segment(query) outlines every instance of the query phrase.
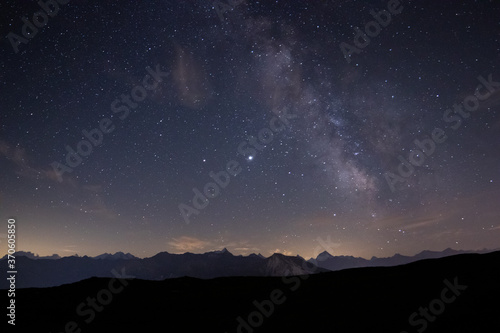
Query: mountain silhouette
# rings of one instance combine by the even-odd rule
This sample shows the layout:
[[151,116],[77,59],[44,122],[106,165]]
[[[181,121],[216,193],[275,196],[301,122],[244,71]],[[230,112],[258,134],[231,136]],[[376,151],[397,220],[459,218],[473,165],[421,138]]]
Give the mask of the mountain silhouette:
[[[22,332],[77,332],[124,332],[159,330],[178,332],[233,332],[242,333],[281,332],[423,332],[427,333],[438,332],[498,332],[500,328],[499,314],[500,310],[500,251],[484,254],[460,254],[437,259],[427,259],[400,266],[359,268],[308,275],[277,277],[223,277],[212,279],[201,279],[186,277],[154,281],[137,279],[93,278],[58,287],[20,289],[16,291],[18,318],[16,326]],[[276,255],[266,263],[273,269],[296,260],[291,257]],[[158,258],[169,258],[169,254],[161,253]],[[7,292],[1,291],[2,297],[7,297]],[[230,254],[211,254],[224,257]],[[101,261],[87,258],[96,263]]]
[[108,259],[112,260],[125,259],[138,259],[138,258],[129,253],[117,252],[115,254],[111,254],[107,253],[102,254],[95,257],[93,258],[98,259]]
[[309,262],[316,264],[319,267],[334,271],[351,268],[371,267],[390,266],[402,265],[420,260],[426,259],[441,258],[453,255],[475,252],[476,253],[486,253],[496,251],[486,249],[475,251],[456,250],[449,248],[442,251],[431,251],[425,250],[413,256],[407,256],[396,254],[392,257],[382,258],[373,257],[369,260],[363,258],[350,256],[334,256],[325,251],[319,254],[315,259],[309,259]]
[[[257,255],[243,256],[235,256],[226,249],[219,251],[209,252],[201,254],[186,253],[182,254],[173,254],[166,252],[161,252],[149,258],[142,259],[120,252],[113,255],[105,254],[93,258],[88,256],[80,257],[74,256],[61,258],[57,260],[39,259],[34,259],[24,256],[16,256],[16,265],[22,268],[23,273],[19,274],[16,282],[17,288],[44,287],[51,287],[75,282],[93,277],[114,277],[113,272],[120,272],[125,271],[128,275],[147,280],[160,280],[185,276],[206,279],[219,277],[238,276],[282,276],[288,274],[305,274],[328,271],[325,269],[314,266],[299,257],[292,257],[276,254],[268,258],[261,257]],[[6,289],[9,281],[0,279],[0,288]],[[4,258],[0,263],[1,267],[6,267],[7,262]]]
[[[14,253],[16,257],[22,257],[20,256],[26,257],[32,259],[60,259],[61,257],[60,255],[54,254],[50,256],[40,256],[29,251],[18,251]],[[8,255],[3,256],[0,260],[4,260],[7,259]]]

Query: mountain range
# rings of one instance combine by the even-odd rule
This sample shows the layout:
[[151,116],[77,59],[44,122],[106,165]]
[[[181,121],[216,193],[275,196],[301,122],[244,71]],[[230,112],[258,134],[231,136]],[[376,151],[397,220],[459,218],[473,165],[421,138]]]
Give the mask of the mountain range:
[[325,251],[319,254],[315,260],[311,258],[308,262],[316,263],[319,267],[334,271],[351,268],[371,267],[394,266],[406,264],[425,259],[436,259],[459,254],[472,253],[487,253],[500,250],[500,249],[490,250],[486,249],[474,251],[456,250],[449,248],[442,251],[431,251],[425,250],[413,256],[407,256],[396,254],[391,257],[380,258],[374,257],[368,260],[360,257],[346,256],[333,256],[329,253]]
[[[259,254],[251,254],[247,256],[234,255],[224,248],[223,250],[197,254],[190,253],[176,254],[161,252],[152,257],[142,259],[136,257],[129,253],[118,252],[114,254],[106,253],[95,257],[81,256],[61,257],[57,254],[47,257],[41,257],[30,252],[16,252],[16,265],[20,268],[16,284],[18,288],[41,287],[51,287],[75,282],[94,277],[101,277],[110,278],[118,274],[146,280],[161,280],[186,276],[204,279],[235,276],[280,276],[309,274],[353,268],[388,266],[396,266],[424,259],[440,258],[467,252],[448,249],[439,252],[431,251],[424,251],[414,256],[404,256],[397,254],[391,257],[383,258],[372,257],[370,260],[362,258],[349,256],[334,256],[325,251],[319,254],[316,259],[311,258],[307,261],[299,256],[287,256],[276,253],[267,258]],[[7,280],[0,280],[0,289],[7,289]],[[5,255],[0,261],[0,265],[6,269],[7,260]],[[475,251],[482,253],[490,252],[489,250]]]
[[[185,276],[205,279],[234,276],[275,276],[309,274],[320,272],[326,272],[327,270],[308,263],[302,258],[298,256],[294,257],[280,254],[274,254],[267,258],[254,254],[247,256],[235,256],[226,249],[199,254],[188,253],[180,254],[171,254],[167,252],[161,252],[152,257],[142,259],[124,253],[106,254],[95,257],[85,257],[74,256],[57,259],[34,259],[29,256],[16,255],[16,265],[19,269],[16,282],[17,288],[42,287],[51,287],[75,282],[93,277],[104,277],[111,278],[118,274],[146,280],[160,280]],[[0,289],[6,289],[8,280],[2,280],[0,284]],[[7,261],[4,256],[0,263],[6,269]]]
[[[200,332],[252,333],[277,332],[321,332],[326,330],[334,332],[440,332],[466,333],[475,332],[499,332],[500,294],[500,251],[484,254],[460,254],[437,259],[427,259],[400,266],[356,268],[318,274],[281,277],[264,276],[254,277],[224,277],[212,279],[200,279],[185,277],[153,281],[137,279],[92,278],[52,288],[25,288],[16,290],[17,329],[21,332],[122,332],[147,331]],[[273,255],[273,260],[281,264],[281,259],[297,261],[301,259]],[[0,292],[1,304],[8,304],[7,292]],[[212,258],[231,257],[228,253],[211,253]],[[107,261],[87,258],[97,265]],[[159,254],[159,259],[169,254]]]

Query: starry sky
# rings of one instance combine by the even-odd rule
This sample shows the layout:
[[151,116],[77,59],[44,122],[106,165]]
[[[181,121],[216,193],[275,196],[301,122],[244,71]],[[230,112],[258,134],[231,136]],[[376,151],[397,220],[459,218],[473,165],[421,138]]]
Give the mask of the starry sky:
[[500,241],[500,68],[500,4],[496,1],[466,1],[459,3],[427,1],[214,1],[60,1],[57,8],[47,5],[47,15],[37,3],[8,0],[0,5],[2,43],[0,57],[0,210],[2,253],[6,251],[7,218],[17,219],[17,249],[44,255],[90,255],[121,251],[145,258],[161,251],[199,253],[226,248],[234,254],[261,253],[266,256],[276,252],[308,258],[326,249],[334,255],[375,256],[412,255],[423,250],[499,248]]

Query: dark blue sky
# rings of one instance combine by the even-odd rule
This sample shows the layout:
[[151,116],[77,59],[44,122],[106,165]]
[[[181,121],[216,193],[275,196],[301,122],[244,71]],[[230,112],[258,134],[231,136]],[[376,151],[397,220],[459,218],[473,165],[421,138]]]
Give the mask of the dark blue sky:
[[220,2],[198,1],[151,1],[146,4],[129,1],[98,3],[75,0],[45,8],[50,13],[34,15],[40,28],[33,25],[33,14],[43,10],[37,3],[2,2],[1,11],[2,48],[0,58],[1,111],[0,116],[0,219],[17,218],[19,249],[46,255],[95,255],[105,252],[125,251],[144,258],[159,252],[203,252],[225,247],[237,254],[281,252],[311,257],[322,239],[332,241],[331,253],[369,257],[416,253],[422,250],[497,248],[499,243],[500,145],[500,72],[497,68],[500,51],[500,6],[495,2],[437,3],[433,1],[268,1],[243,1],[226,12]]

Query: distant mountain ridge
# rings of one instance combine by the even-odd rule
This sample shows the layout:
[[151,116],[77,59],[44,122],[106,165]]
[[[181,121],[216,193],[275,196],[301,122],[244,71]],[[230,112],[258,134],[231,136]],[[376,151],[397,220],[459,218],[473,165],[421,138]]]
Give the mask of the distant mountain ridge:
[[[435,251],[425,250],[413,256],[405,256],[397,253],[391,257],[384,257],[380,258],[373,256],[370,260],[360,257],[348,256],[342,255],[338,256],[334,256],[325,250],[314,259],[319,262],[327,260],[330,258],[347,258],[359,260],[361,262],[389,261],[389,259],[397,260],[395,258],[413,258],[417,260],[433,258],[439,258],[452,255],[468,253],[487,253],[496,251],[500,251],[500,248],[493,249],[471,250],[456,250],[449,248],[442,251]],[[120,251],[113,254],[109,253],[104,253],[94,257],[74,255],[65,257],[55,254],[48,256],[40,256],[29,251],[17,251],[15,254],[16,257],[23,256],[33,259],[58,259],[70,257],[86,257],[96,259],[141,259],[129,253],[125,253]],[[203,253],[204,254],[218,254],[229,253],[232,255],[226,247],[221,250],[212,251]],[[262,258],[268,258],[259,253],[258,254],[252,253],[247,257],[256,256]],[[0,260],[6,259],[8,255],[4,255]],[[183,254],[192,254],[194,253],[187,252]],[[160,253],[169,253],[165,251]],[[314,260],[312,258],[307,261]]]
[[344,269],[355,268],[370,267],[395,266],[402,265],[421,260],[428,259],[437,259],[459,254],[474,253],[488,253],[497,251],[500,249],[490,250],[486,249],[475,251],[456,250],[449,248],[442,251],[433,251],[425,250],[413,256],[407,256],[396,254],[392,257],[378,258],[374,256],[370,260],[359,257],[347,256],[333,256],[329,253],[325,251],[321,253],[314,259],[312,258],[307,261],[314,263],[319,267],[327,269],[331,271],[336,271]]
[[[430,259],[441,258],[453,255],[473,252],[459,250],[447,249],[441,252],[431,251],[424,251],[414,256],[405,256],[397,254],[391,257],[383,258],[372,257],[370,260],[351,256],[333,256],[326,251],[319,254],[315,260],[311,258],[307,261],[299,256],[288,256],[276,253],[266,258],[259,254],[253,254],[246,256],[232,254],[226,248],[222,250],[196,254],[192,253],[176,254],[161,252],[151,257],[142,259],[136,257],[129,253],[118,252],[114,254],[106,253],[95,257],[77,256],[61,257],[55,254],[47,257],[41,257],[30,252],[16,252],[16,263],[18,267],[22,267],[22,274],[18,274],[17,288],[42,287],[49,287],[72,283],[93,277],[115,277],[123,275],[146,280],[161,280],[186,276],[195,278],[208,279],[220,277],[245,276],[274,276],[301,275],[355,268],[389,266],[397,266],[424,259]],[[0,280],[0,289],[7,289],[7,280]],[[7,261],[5,257],[0,260],[0,264],[6,269]],[[481,253],[493,252],[489,250],[475,251]]]
[[[62,257],[57,254],[54,254],[50,256],[40,256],[29,251],[19,251],[15,252],[14,256],[17,257],[23,256],[32,259],[49,259],[53,260],[57,259],[61,259]],[[0,259],[1,260],[7,259],[7,256],[9,255],[6,255]]]
[[109,260],[128,259],[140,259],[129,253],[117,252],[115,254],[105,253],[94,257],[94,259],[105,259]]
[[[242,276],[277,276],[309,274],[329,271],[306,262],[303,258],[275,254],[268,258],[263,258],[257,255],[243,256],[235,256],[226,249],[219,251],[208,252],[203,254],[186,253],[182,254],[173,254],[166,252],[161,252],[152,257],[142,259],[120,252],[113,254],[106,254],[95,257],[82,257],[74,256],[61,258],[56,260],[40,259],[33,259],[26,256],[16,256],[16,265],[22,268],[22,274],[18,274],[16,284],[18,288],[41,287],[49,287],[72,283],[93,277],[115,277],[123,275],[146,280],[161,280],[186,276],[195,278],[208,279],[219,277]],[[0,289],[6,289],[8,280],[0,280]],[[7,260],[1,259],[0,264],[6,268]]]

